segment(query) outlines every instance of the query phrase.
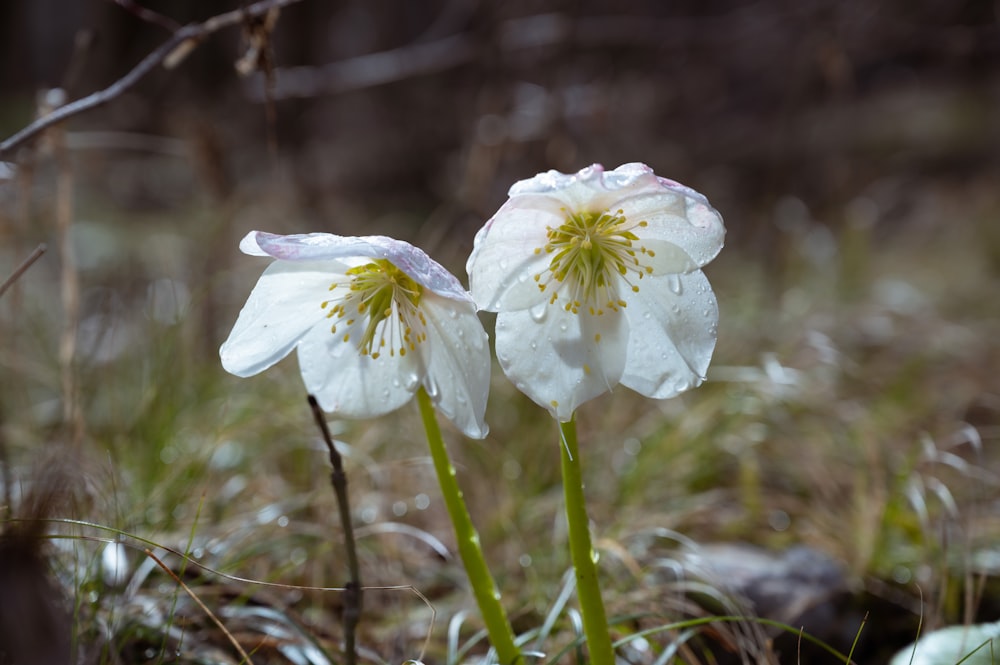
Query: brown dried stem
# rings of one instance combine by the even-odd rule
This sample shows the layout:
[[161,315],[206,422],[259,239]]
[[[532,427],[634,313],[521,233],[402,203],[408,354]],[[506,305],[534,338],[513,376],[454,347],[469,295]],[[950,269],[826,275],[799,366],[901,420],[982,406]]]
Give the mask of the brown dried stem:
[[345,664],[353,665],[357,662],[355,636],[362,608],[362,589],[354,535],[351,518],[346,475],[343,468],[342,459],[335,447],[323,412],[314,396],[309,394],[308,399],[314,418],[328,448],[330,461],[333,468],[331,475],[331,483],[337,497],[347,556],[350,579],[345,586],[344,620],[345,644]]

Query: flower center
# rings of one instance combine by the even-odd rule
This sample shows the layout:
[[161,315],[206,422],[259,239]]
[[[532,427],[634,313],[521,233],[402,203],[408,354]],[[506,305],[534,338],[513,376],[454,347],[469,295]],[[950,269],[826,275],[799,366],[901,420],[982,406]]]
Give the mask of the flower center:
[[[377,359],[387,347],[390,356],[397,354],[404,356],[415,349],[417,344],[426,340],[426,321],[419,307],[423,287],[386,259],[376,259],[369,263],[349,269],[345,273],[351,278],[346,282],[335,282],[330,287],[331,293],[345,287],[348,292],[338,298],[332,298],[320,304],[322,308],[328,309],[327,318],[336,318],[330,332],[336,334],[342,320],[350,327],[358,320],[368,319],[358,347],[361,354]],[[350,342],[350,332],[343,334],[343,342]]]
[[541,292],[551,291],[549,305],[564,299],[563,308],[575,314],[584,304],[592,315],[602,315],[605,309],[617,311],[627,305],[619,293],[620,284],[625,283],[634,293],[639,291],[638,281],[654,271],[652,267],[643,263],[642,256],[653,257],[653,252],[638,244],[639,239],[632,229],[647,227],[647,221],[630,224],[620,209],[616,212],[576,212],[567,215],[565,222],[558,227],[547,227],[547,242],[543,248],[535,248],[535,254],[543,252],[552,256],[547,270],[534,276]]

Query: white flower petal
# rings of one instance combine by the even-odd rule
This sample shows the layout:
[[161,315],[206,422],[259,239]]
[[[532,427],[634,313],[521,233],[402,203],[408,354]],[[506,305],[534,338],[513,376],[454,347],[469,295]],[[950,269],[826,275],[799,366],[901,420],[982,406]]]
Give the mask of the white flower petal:
[[266,255],[286,261],[314,261],[341,260],[351,258],[386,259],[423,286],[440,295],[457,300],[471,301],[470,297],[456,277],[418,248],[406,242],[383,236],[370,236],[348,237],[322,233],[279,235],[254,230],[244,238],[240,246],[241,250],[251,255]]
[[472,304],[452,301],[432,295],[425,295],[421,303],[428,327],[427,338],[418,348],[428,369],[424,385],[435,407],[470,438],[483,439],[488,433],[488,427],[484,420],[490,385],[491,359],[487,336]]
[[543,252],[535,254],[535,249],[544,248],[547,241],[546,230],[547,225],[563,223],[558,211],[560,202],[550,197],[530,197],[539,207],[523,207],[524,200],[511,200],[477,233],[474,248],[467,263],[472,297],[481,308],[490,311],[524,309],[545,299],[532,277],[547,265],[549,260]]
[[455,277],[417,248],[403,242],[380,236],[349,238],[326,234],[279,235],[252,231],[239,245],[246,254],[277,258],[264,272],[220,353],[225,369],[244,376],[260,372],[297,347],[301,374],[307,390],[315,395],[322,409],[347,417],[371,417],[389,413],[406,403],[423,384],[437,408],[468,435],[483,438],[488,431],[484,420],[491,364],[487,337],[477,316],[474,302]]
[[[699,194],[680,185],[676,191],[659,186],[651,186],[630,192],[628,196],[612,203],[613,208],[622,209],[627,219],[636,222],[645,220],[649,225],[643,229],[642,239],[668,241],[680,247],[700,266],[707,264],[722,250],[725,234],[725,229],[721,215]],[[698,197],[678,193],[686,190]]]
[[[650,251],[640,257],[642,264],[653,269],[652,275],[674,274],[690,272],[698,269],[698,265],[694,261],[681,247],[669,241],[664,240],[643,238],[638,244]],[[642,286],[642,279],[638,285]]]
[[220,349],[221,364],[228,372],[244,377],[256,374],[270,367],[287,355],[306,332],[326,317],[321,304],[331,283],[344,277],[336,272],[341,264],[328,262],[321,263],[311,262],[298,263],[274,262],[265,269],[240,313],[232,331]]
[[718,305],[707,278],[701,270],[685,274],[656,276],[647,279],[639,293],[626,297],[628,305],[625,309],[629,327],[627,363],[621,380],[622,384],[648,397],[660,399],[670,398],[703,382],[716,342],[718,319]]
[[[399,408],[410,400],[424,378],[424,369],[418,353],[409,353],[404,356],[385,353],[374,359],[360,353],[356,341],[361,339],[364,328],[364,319],[358,319],[351,326],[339,325],[336,334],[331,333],[328,325],[316,326],[303,337],[298,346],[298,356],[302,377],[308,391],[314,395],[322,408],[326,411],[350,418],[364,418],[380,416]],[[344,341],[344,334],[350,334],[350,340]]]
[[628,338],[625,317],[618,313],[609,312],[601,316],[592,316],[586,313],[574,314],[558,306],[545,305],[542,309],[501,312],[496,321],[496,354],[504,371],[517,388],[561,421],[568,421],[579,405],[609,390],[618,383],[625,365]]
[[[722,218],[699,192],[657,175],[645,164],[631,163],[606,172],[598,163],[571,175],[550,171],[512,185],[509,199],[479,233],[468,266],[471,294],[481,308],[497,311],[497,353],[504,370],[521,391],[565,421],[579,404],[611,388],[618,382],[653,397],[668,397],[701,382],[714,348],[718,316],[716,301],[700,268],[721,250],[725,233]],[[591,343],[599,328],[604,328],[601,345]],[[604,317],[589,314],[604,311]]]

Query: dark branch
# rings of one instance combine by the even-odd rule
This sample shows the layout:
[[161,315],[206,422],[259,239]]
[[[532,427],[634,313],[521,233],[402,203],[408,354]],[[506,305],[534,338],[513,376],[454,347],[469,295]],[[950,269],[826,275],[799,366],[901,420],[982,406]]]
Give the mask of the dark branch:
[[201,23],[188,25],[176,30],[169,39],[145,58],[123,77],[104,89],[60,107],[49,114],[37,120],[0,143],[0,159],[4,159],[17,148],[37,136],[46,129],[71,117],[103,105],[119,96],[148,74],[158,65],[165,62],[169,66],[175,65],[204,38],[222,29],[241,24],[248,19],[262,16],[271,10],[297,3],[303,0],[262,0],[246,7],[213,17]]
[[36,248],[14,271],[9,277],[0,284],[0,296],[2,296],[31,265],[46,251],[47,247],[45,244],[39,244]]
[[170,32],[175,32],[183,27],[171,18],[142,6],[132,0],[114,0],[114,2],[133,15],[146,22],[163,28]]

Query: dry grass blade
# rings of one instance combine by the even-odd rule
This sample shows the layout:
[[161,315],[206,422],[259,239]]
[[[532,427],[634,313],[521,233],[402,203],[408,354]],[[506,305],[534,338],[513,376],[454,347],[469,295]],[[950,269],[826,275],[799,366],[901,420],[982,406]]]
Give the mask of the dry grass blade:
[[180,586],[203,611],[216,626],[226,637],[234,647],[242,658],[242,662],[253,665],[253,661],[231,633],[226,628],[222,622],[216,616],[187,585],[161,560],[148,548],[144,548],[144,553],[149,557]]

